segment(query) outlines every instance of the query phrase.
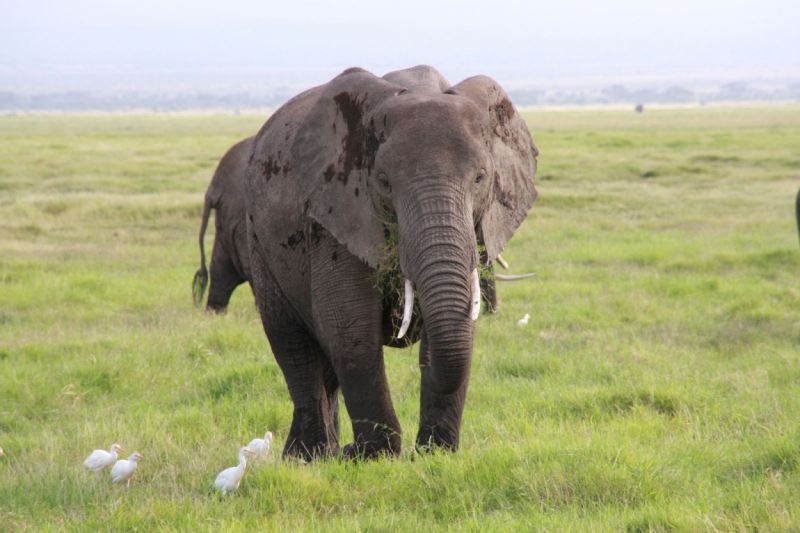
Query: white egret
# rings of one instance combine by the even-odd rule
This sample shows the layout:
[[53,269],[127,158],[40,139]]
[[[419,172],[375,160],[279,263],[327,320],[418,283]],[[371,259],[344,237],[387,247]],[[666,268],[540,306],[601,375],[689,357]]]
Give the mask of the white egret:
[[266,456],[269,450],[271,442],[273,436],[271,431],[267,431],[263,439],[258,438],[251,440],[247,447],[254,452],[256,458],[262,458]]
[[214,483],[217,488],[222,492],[223,496],[238,489],[242,477],[244,473],[247,461],[246,457],[248,454],[252,455],[255,453],[248,447],[242,447],[238,453],[239,461],[238,466],[228,468],[219,473]]
[[0,446],[0,456],[6,456],[6,455],[3,449]]
[[88,456],[84,462],[84,466],[98,474],[104,470],[114,465],[120,451],[124,452],[124,449],[120,445],[115,443],[110,447],[110,451],[100,450],[95,450]]
[[116,461],[111,470],[111,475],[113,483],[119,483],[126,482],[126,487],[129,488],[130,484],[130,480],[133,476],[136,470],[138,461],[144,458],[139,452],[135,452],[126,459]]
[[528,320],[530,317],[530,315],[526,313],[523,318],[518,321],[517,324],[518,326],[522,327],[527,325],[528,324]]

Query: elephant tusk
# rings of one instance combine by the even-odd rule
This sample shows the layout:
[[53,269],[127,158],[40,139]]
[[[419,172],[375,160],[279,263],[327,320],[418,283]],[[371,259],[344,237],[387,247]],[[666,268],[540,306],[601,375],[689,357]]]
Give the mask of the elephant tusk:
[[509,264],[498,254],[496,258],[496,260],[500,265],[502,268],[507,270],[509,268]]
[[498,281],[516,281],[532,277],[536,275],[535,273],[525,273],[527,274],[513,275],[506,275],[496,274],[494,278]]
[[471,317],[474,322],[479,317],[480,311],[481,298],[480,291],[480,284],[479,275],[476,267],[473,271],[471,276],[472,286],[472,296]]
[[406,278],[404,288],[404,312],[401,326],[397,336],[398,339],[402,338],[406,333],[410,324],[411,317],[414,303],[414,291],[412,282]]

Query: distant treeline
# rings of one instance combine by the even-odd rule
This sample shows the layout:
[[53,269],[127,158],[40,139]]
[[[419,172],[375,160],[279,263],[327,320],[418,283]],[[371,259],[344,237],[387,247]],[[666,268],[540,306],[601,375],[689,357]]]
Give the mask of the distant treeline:
[[29,94],[7,91],[0,91],[0,111],[131,111],[146,110],[158,112],[211,109],[220,109],[235,110],[241,108],[258,109],[278,107],[294,95],[286,91],[277,91],[271,94],[255,95],[244,93],[213,94],[205,93],[170,93],[166,94],[137,92],[124,92],[116,94],[100,94],[89,91],[73,91],[38,93]]
[[800,101],[800,82],[767,89],[757,87],[741,82],[727,83],[719,87],[693,90],[680,86],[671,86],[665,89],[656,89],[646,88],[631,90],[622,85],[614,85],[598,90],[558,90],[552,91],[537,89],[521,89],[509,91],[509,95],[514,103],[519,106],[543,105],[596,104],[612,104],[691,103],[753,101]]
[[[90,91],[74,91],[31,93],[0,91],[0,111],[139,111],[143,110],[159,112],[212,109],[236,110],[241,109],[275,109],[296,94],[286,87],[267,94],[235,93],[216,94],[210,93],[153,93],[143,92],[97,93]],[[517,106],[546,105],[687,103],[697,103],[737,101],[800,101],[800,82],[766,89],[741,82],[736,82],[709,89],[693,90],[679,86],[672,86],[665,89],[629,89],[622,85],[614,85],[600,89],[576,89],[548,90],[540,88],[521,88],[509,90],[509,95]]]

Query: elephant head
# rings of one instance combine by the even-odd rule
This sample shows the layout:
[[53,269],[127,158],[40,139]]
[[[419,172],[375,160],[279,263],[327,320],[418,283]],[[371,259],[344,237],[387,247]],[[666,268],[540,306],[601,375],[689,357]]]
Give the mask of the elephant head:
[[[537,195],[534,185],[537,150],[526,125],[499,84],[487,76],[475,76],[451,87],[435,69],[423,66],[378,77],[360,69],[349,69],[329,83],[297,96],[269,120],[259,135],[247,179],[251,248],[263,256],[270,282],[298,311],[307,330],[311,329],[336,369],[339,355],[327,340],[329,331],[315,306],[315,294],[305,299],[296,285],[306,274],[286,267],[303,263],[297,256],[312,247],[320,234],[328,235],[370,269],[381,268],[388,220],[396,221],[399,265],[409,295],[416,289],[419,305],[422,379],[419,446],[433,444],[456,450],[469,372],[479,296],[477,268],[493,262],[525,218]],[[369,329],[354,316],[349,334],[357,337]],[[326,269],[311,257],[310,276]],[[362,274],[347,283],[371,283]],[[269,312],[261,312],[269,336]],[[342,258],[334,251],[332,261]],[[403,334],[394,329],[394,339]]]
[[[485,76],[475,76],[439,93],[410,91],[364,72],[352,72],[336,78],[311,114],[310,123],[297,134],[306,139],[292,155],[303,163],[299,171],[318,178],[309,196],[309,214],[346,245],[350,251],[374,267],[379,263],[378,251],[383,241],[382,210],[386,206],[397,215],[402,235],[411,241],[426,230],[423,223],[410,227],[418,210],[439,197],[458,220],[458,231],[463,240],[470,229],[481,239],[487,250],[486,264],[496,258],[525,217],[537,195],[533,182],[538,151],[523,120],[499,84]],[[411,253],[404,253],[401,245],[402,270],[408,275],[420,265],[411,264]],[[470,265],[475,266],[478,249],[470,244]],[[341,216],[339,210],[345,210],[350,216]]]

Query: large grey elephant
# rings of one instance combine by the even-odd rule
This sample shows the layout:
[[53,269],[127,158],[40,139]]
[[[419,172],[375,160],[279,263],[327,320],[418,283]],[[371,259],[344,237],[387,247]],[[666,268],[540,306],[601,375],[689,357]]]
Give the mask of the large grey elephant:
[[205,196],[204,207],[199,237],[200,255],[201,259],[200,268],[195,275],[192,286],[195,303],[200,306],[209,280],[209,272],[206,268],[204,246],[204,238],[211,210],[215,209],[215,236],[210,265],[210,287],[206,310],[221,313],[226,311],[232,293],[240,284],[253,282],[251,276],[245,217],[244,184],[244,173],[254,146],[255,137],[250,137],[237,143],[229,149],[219,162]]
[[[354,442],[341,449],[345,457],[400,453],[401,429],[392,404],[383,361],[383,345],[403,346],[420,340],[421,394],[417,449],[436,447],[457,450],[471,364],[475,320],[479,314],[479,268],[494,261],[526,216],[537,195],[534,183],[538,151],[525,124],[502,88],[488,76],[475,76],[452,86],[432,67],[420,66],[379,77],[359,68],[348,69],[328,83],[303,92],[275,112],[258,133],[246,176],[247,223],[254,293],[266,334],[285,378],[295,411],[283,455],[309,458],[339,453],[338,393],[341,389],[353,426]],[[398,264],[396,276],[384,275],[394,259]],[[390,253],[394,242],[399,257]]]

